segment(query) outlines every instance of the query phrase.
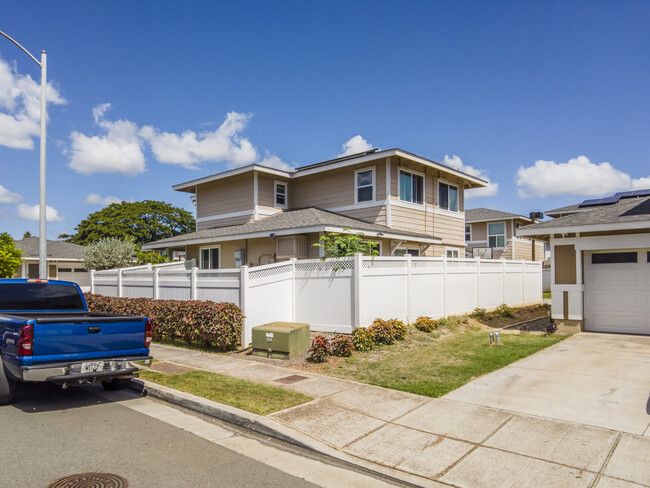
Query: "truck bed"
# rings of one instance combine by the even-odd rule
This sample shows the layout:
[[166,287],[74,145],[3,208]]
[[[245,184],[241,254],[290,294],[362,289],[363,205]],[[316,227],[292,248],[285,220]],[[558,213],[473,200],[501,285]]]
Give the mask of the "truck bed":
[[145,318],[141,316],[130,316],[105,313],[80,311],[82,312],[4,312],[0,313],[0,317],[4,316],[15,318],[21,320],[34,320],[38,323],[83,323],[96,322],[111,323],[122,322],[141,321]]

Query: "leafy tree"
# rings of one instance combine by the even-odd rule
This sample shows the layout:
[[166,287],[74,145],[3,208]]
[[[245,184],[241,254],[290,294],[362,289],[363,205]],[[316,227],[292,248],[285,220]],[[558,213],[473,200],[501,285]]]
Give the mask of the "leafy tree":
[[[379,256],[379,242],[364,239],[365,234],[361,233],[352,234],[331,232],[328,235],[319,237],[319,243],[312,244],[315,247],[320,247],[324,249],[324,255],[322,259],[353,256],[358,253],[373,256]],[[344,232],[350,230],[349,228],[344,228]]]
[[16,269],[20,266],[21,262],[22,251],[16,248],[15,243],[9,234],[5,232],[0,234],[0,278],[9,278],[13,277]]
[[168,262],[172,261],[165,255],[152,252],[138,251],[136,254],[136,265],[155,264],[159,264]]
[[87,270],[93,269],[98,270],[112,269],[129,266],[133,264],[135,253],[135,244],[130,240],[124,240],[113,237],[108,237],[91,244],[85,249],[83,254],[84,260],[83,267]]
[[31,232],[27,231],[23,234],[23,237],[21,238],[26,239],[32,237],[32,236]]
[[195,222],[191,213],[165,202],[146,200],[141,202],[127,202],[115,203],[89,215],[75,227],[75,233],[71,235],[65,234],[60,235],[59,238],[82,245],[88,245],[108,237],[123,239],[133,237],[135,244],[142,244],[195,231]]

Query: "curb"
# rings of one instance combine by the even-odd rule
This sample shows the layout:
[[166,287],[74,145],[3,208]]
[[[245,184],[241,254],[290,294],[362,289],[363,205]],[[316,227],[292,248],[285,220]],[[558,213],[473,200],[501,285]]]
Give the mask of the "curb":
[[140,379],[132,379],[127,388],[143,396],[149,396],[198,412],[239,427],[324,456],[356,470],[381,479],[388,482],[396,482],[403,486],[418,488],[432,486],[441,486],[439,482],[401,471],[396,477],[396,470],[363,459],[352,456],[330,447],[304,434],[265,417],[161,385]]

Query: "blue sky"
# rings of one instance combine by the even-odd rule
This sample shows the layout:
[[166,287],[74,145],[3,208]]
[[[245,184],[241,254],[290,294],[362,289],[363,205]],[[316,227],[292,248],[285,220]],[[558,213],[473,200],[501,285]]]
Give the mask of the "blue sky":
[[[87,215],[113,200],[158,199],[193,211],[187,194],[171,191],[171,185],[255,161],[283,167],[309,164],[369,145],[386,149],[396,147],[487,177],[492,182],[487,196],[471,198],[466,207],[489,207],[522,214],[554,208],[615,191],[650,187],[650,1],[535,2],[329,1],[278,2],[80,1],[8,1],[3,2],[1,28],[36,55],[47,49],[49,82],[48,171],[49,239],[71,231]],[[0,229],[19,239],[26,230],[37,235],[38,173],[38,66],[8,41],[0,39]]]

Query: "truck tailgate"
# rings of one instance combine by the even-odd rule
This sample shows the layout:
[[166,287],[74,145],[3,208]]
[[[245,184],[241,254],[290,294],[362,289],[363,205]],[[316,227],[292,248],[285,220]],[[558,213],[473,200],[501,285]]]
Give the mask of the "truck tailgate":
[[100,322],[96,320],[74,320],[69,322],[37,319],[34,325],[34,343],[33,350],[34,356],[49,356],[59,354],[88,353],[144,348],[145,332],[144,318],[139,317],[130,317],[120,320],[104,321]]

